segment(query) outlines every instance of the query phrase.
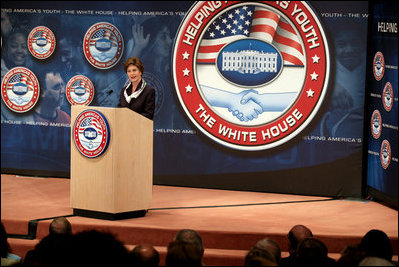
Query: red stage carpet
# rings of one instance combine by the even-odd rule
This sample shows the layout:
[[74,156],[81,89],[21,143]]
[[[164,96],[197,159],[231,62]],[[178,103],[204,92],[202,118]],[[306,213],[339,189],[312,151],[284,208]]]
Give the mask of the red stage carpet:
[[379,229],[385,232],[391,239],[396,261],[398,253],[398,211],[372,201],[366,201],[342,199],[341,200],[322,197],[206,189],[165,186],[154,185],[152,207],[145,217],[115,221],[111,221],[72,216],[73,211],[70,206],[69,179],[26,177],[1,174],[1,220],[10,236],[9,241],[13,252],[22,256],[46,235],[52,218],[59,216],[67,216],[72,225],[74,233],[87,229],[95,229],[111,232],[119,239],[124,242],[129,249],[140,243],[148,243],[154,245],[161,255],[161,264],[163,264],[167,246],[179,229],[188,228],[198,231],[203,239],[205,250],[204,262],[208,265],[243,265],[245,253],[259,240],[268,237],[277,241],[280,245],[285,257],[288,249],[287,233],[294,224],[304,224],[312,230],[314,235],[327,245],[331,257],[338,258],[340,252],[346,245],[360,242],[362,236],[371,229]]

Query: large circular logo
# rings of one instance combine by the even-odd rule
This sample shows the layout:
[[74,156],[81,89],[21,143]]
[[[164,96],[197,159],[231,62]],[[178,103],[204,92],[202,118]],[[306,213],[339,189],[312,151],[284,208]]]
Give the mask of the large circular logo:
[[121,58],[123,53],[124,46],[123,42],[123,38],[121,34],[117,28],[113,25],[109,23],[105,22],[100,22],[91,26],[85,34],[83,43],[84,55],[91,65],[99,69],[107,69],[111,68],[117,64]]
[[38,100],[40,93],[40,89],[38,80],[34,73],[30,70],[26,68],[22,67],[17,67],[8,71],[4,77],[2,81],[2,86],[1,95],[4,102],[6,106],[10,109],[15,112],[22,113],[26,112],[32,109],[36,104]]
[[33,56],[38,59],[45,59],[51,56],[55,49],[56,41],[55,37],[52,31],[48,28],[44,26],[38,26],[33,29],[30,33],[28,37],[28,46],[29,50],[32,55]]
[[387,169],[390,163],[391,159],[391,148],[390,144],[388,140],[383,140],[382,144],[381,145],[380,154],[380,158],[381,164],[384,169]]
[[68,101],[71,105],[84,105],[88,106],[90,104],[94,97],[94,87],[91,81],[86,76],[82,75],[76,75],[69,80],[66,87],[66,97]]
[[392,86],[390,82],[387,82],[385,86],[384,86],[382,99],[384,108],[388,113],[392,108],[393,104],[393,98],[394,98]]
[[382,120],[381,115],[379,111],[380,110],[375,110],[372,115],[371,120],[371,131],[374,138],[377,139],[380,137],[382,130]]
[[373,73],[376,80],[379,81],[381,80],[384,74],[385,70],[385,63],[383,54],[381,52],[377,52],[374,57],[373,62]]
[[173,57],[173,73],[174,83],[179,101],[188,117],[199,130],[213,140],[228,147],[241,150],[262,150],[282,145],[300,133],[315,117],[326,95],[330,70],[330,58],[326,35],[315,13],[307,3],[294,1],[230,2],[209,1],[194,4],[180,26],[174,46]]
[[95,110],[86,110],[79,114],[76,119],[73,128],[73,132],[75,144],[79,152],[84,156],[90,158],[94,158],[99,156],[103,154],[106,150],[109,144],[111,134],[109,124],[105,116],[100,112]]

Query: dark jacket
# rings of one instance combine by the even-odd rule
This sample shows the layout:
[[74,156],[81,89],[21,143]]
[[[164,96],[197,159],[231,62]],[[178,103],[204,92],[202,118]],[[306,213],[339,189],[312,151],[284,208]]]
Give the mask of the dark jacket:
[[[155,91],[152,87],[147,84],[144,89],[141,93],[137,98],[132,98],[129,104],[124,97],[124,92],[126,89],[126,87],[122,88],[118,105],[118,107],[126,107],[152,120],[153,120],[155,107]],[[127,94],[131,96],[132,89],[132,85],[131,83],[127,85]],[[137,88],[141,87],[142,82],[141,81]]]

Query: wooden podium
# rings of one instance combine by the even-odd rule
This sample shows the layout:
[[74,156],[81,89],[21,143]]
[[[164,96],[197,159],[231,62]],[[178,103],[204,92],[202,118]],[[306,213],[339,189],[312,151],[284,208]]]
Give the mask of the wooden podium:
[[[71,205],[75,215],[87,217],[114,220],[144,216],[150,207],[152,198],[153,172],[153,121],[126,108],[112,108],[76,105],[71,105],[71,176],[70,187]],[[90,158],[83,155],[76,146],[74,138],[74,126],[77,116],[88,109],[99,111],[106,117],[110,128],[110,142],[104,153],[97,157]]]

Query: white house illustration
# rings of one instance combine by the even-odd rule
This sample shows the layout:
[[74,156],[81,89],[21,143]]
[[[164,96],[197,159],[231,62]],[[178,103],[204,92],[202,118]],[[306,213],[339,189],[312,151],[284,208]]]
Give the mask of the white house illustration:
[[262,50],[261,52],[254,50],[246,50],[238,51],[234,52],[222,52],[222,71],[237,71],[243,73],[257,74],[261,72],[277,72],[277,63],[278,53],[264,53]]

